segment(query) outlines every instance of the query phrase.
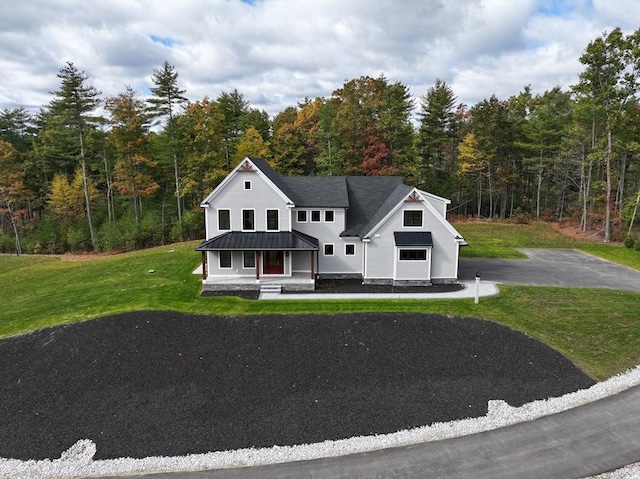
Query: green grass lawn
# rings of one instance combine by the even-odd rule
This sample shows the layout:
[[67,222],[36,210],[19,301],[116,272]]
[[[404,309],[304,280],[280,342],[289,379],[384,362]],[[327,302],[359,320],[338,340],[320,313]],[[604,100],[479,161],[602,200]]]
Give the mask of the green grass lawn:
[[[501,286],[501,293],[497,297],[483,298],[477,306],[472,299],[454,300],[251,301],[233,297],[200,297],[200,277],[191,273],[201,259],[194,249],[197,243],[190,242],[80,262],[65,262],[57,258],[38,256],[0,256],[0,337],[131,310],[165,310],[214,315],[337,313],[374,311],[435,313],[476,317],[493,320],[523,332],[559,350],[590,375],[600,380],[640,364],[640,295],[631,292],[607,290]],[[489,225],[455,224],[477,254],[486,257],[509,257],[511,249],[517,247],[576,247],[639,269],[637,252],[608,245],[570,245],[555,237],[556,233],[546,225]]]

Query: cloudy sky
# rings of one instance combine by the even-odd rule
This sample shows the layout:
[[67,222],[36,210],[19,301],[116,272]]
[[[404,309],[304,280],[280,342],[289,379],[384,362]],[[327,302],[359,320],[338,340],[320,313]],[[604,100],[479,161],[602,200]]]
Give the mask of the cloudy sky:
[[582,67],[578,60],[588,42],[618,26],[628,35],[640,25],[640,0],[625,0],[228,0],[224,1],[190,0],[0,0],[0,108],[24,107],[35,111],[52,100],[50,93],[59,87],[58,71],[68,60],[74,63],[106,97],[117,94],[130,84],[142,97],[150,91],[152,72],[166,60],[179,71],[179,83],[191,101],[217,97],[223,91],[239,90],[254,108],[265,109],[271,116],[307,97],[328,96],[348,79],[384,74],[389,80],[402,82],[417,99],[439,78],[451,86],[460,101],[471,105],[494,94],[504,100],[530,84],[535,94],[559,86],[566,88],[575,82]]

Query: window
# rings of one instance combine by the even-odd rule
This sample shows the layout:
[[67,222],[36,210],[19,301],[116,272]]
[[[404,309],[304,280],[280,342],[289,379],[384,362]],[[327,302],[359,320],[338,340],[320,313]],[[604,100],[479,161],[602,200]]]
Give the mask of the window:
[[299,210],[301,211],[297,211],[297,221],[301,223],[307,222],[307,211],[303,210]]
[[416,250],[404,249],[400,249],[399,252],[399,261],[426,261],[427,257],[427,251],[424,249]]
[[324,255],[327,256],[333,256],[334,254],[334,245],[332,244],[324,244]]
[[311,212],[311,222],[320,222],[320,218],[321,218],[319,210],[314,210],[312,211]]
[[325,217],[324,221],[327,222],[334,222],[334,211],[330,210],[326,210],[328,211],[325,211]]
[[230,211],[228,210],[218,210],[218,229],[221,230],[231,230],[230,221]]
[[244,180],[244,190],[250,190],[252,189],[252,185],[250,180],[246,180],[245,182]]
[[243,267],[246,268],[255,268],[256,263],[255,262],[255,251],[244,251],[243,254]]
[[422,227],[422,217],[423,213],[422,210],[404,210],[404,217],[403,226],[408,227]]
[[232,267],[231,251],[220,251],[219,254],[219,267],[222,269],[227,269]]
[[266,229],[269,231],[277,231],[279,228],[279,210],[266,210],[266,216],[267,224]]
[[347,243],[346,245],[345,243],[345,254],[346,256],[350,256],[355,255],[355,244],[351,243]]
[[242,210],[242,212],[243,230],[248,231],[255,230],[254,215],[254,211],[252,210]]

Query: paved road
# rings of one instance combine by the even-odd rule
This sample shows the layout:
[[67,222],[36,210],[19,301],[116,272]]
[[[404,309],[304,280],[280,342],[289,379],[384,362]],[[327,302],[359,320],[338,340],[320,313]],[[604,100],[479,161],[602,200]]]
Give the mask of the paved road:
[[640,461],[640,385],[592,403],[549,416],[503,428],[458,438],[346,456],[265,466],[185,473],[159,474],[147,477],[155,479],[257,479],[332,478],[336,479],[377,478],[520,479],[559,478],[568,479],[585,477],[616,469]]
[[476,271],[480,271],[482,280],[492,281],[505,284],[542,285],[570,287],[611,288],[640,292],[640,272],[576,250],[568,249],[519,249],[529,257],[523,260],[509,259],[460,258],[459,271],[460,280],[466,281],[474,279]]

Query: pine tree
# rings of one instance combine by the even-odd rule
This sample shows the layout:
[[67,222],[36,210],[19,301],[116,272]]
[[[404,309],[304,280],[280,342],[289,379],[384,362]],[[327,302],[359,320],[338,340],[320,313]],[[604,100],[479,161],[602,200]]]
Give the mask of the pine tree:
[[148,101],[150,105],[149,110],[154,118],[167,118],[166,127],[169,131],[174,168],[175,182],[175,191],[177,202],[178,223],[181,224],[182,220],[181,195],[180,186],[180,174],[174,117],[176,108],[186,102],[187,98],[183,96],[186,90],[181,90],[178,86],[178,73],[172,65],[165,61],[161,69],[154,70],[152,80],[155,86],[149,90],[154,95]]
[[79,144],[79,153],[81,164],[85,205],[84,205],[91,238],[92,246],[95,252],[97,246],[91,212],[91,201],[89,189],[89,181],[85,142],[87,130],[97,119],[91,115],[99,105],[101,92],[94,87],[87,84],[88,77],[84,72],[77,69],[72,62],[68,62],[57,75],[61,80],[61,88],[52,94],[56,95],[49,105],[50,112],[58,118],[61,124],[70,128],[75,131],[77,140]]

